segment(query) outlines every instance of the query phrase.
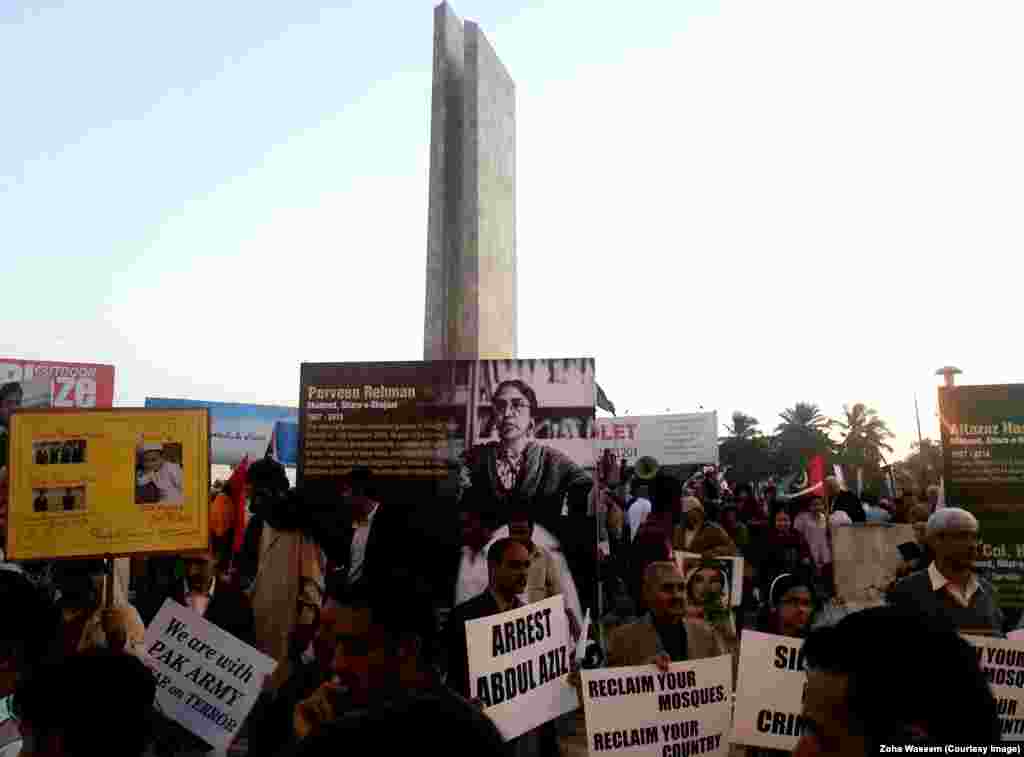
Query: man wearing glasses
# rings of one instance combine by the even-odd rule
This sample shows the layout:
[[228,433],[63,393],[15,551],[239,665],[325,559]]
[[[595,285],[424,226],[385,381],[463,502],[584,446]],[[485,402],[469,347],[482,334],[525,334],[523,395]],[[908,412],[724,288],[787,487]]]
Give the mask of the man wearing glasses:
[[927,522],[926,539],[934,551],[935,559],[928,567],[897,582],[889,596],[889,603],[907,610],[945,616],[963,633],[1002,636],[1003,616],[996,603],[992,585],[975,575],[978,540],[978,522],[972,514],[960,508],[945,508],[934,513]]

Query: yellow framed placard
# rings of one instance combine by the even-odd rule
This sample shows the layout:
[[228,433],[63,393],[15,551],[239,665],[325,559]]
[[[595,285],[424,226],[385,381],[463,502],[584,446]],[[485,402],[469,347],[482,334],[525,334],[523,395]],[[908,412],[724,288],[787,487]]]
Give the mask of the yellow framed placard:
[[26,410],[13,413],[10,426],[7,555],[10,560],[78,558],[179,552],[206,548],[209,544],[210,431],[208,409],[179,409]]

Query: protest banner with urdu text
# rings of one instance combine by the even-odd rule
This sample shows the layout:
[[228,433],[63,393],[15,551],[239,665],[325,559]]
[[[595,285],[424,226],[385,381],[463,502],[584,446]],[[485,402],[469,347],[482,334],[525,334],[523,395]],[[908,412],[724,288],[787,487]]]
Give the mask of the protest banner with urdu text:
[[512,739],[580,706],[577,691],[566,679],[570,669],[570,655],[573,649],[563,596],[557,596],[500,614],[466,622],[467,646],[471,697],[481,700],[485,712],[494,722],[506,740]]
[[611,754],[681,757],[696,754],[724,757],[729,753],[733,665],[731,656],[725,656],[671,664],[667,673],[662,673],[653,665],[610,668],[581,672],[589,753],[592,757]]
[[233,741],[261,692],[266,678],[276,669],[277,662],[210,623],[194,612],[168,598],[146,630],[144,662],[155,672],[157,684],[157,703],[164,714],[216,749],[224,751]]
[[733,724],[732,739],[734,743],[787,751],[795,748],[803,730],[802,712],[806,675],[802,649],[804,640],[744,629],[741,639],[737,691]]
[[997,701],[1003,741],[1024,741],[1024,641],[1012,641],[964,634],[963,638],[977,650],[979,666],[984,674]]
[[155,553],[170,553],[207,548],[209,541],[209,423],[207,409],[173,410],[112,409],[64,410],[17,410],[11,418],[10,491],[7,545],[8,560],[25,560],[97,557]]

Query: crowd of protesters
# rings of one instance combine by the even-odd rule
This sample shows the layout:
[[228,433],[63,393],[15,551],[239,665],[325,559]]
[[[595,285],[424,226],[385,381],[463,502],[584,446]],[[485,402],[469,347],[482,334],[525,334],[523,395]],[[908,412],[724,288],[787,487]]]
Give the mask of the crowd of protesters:
[[[729,654],[736,660],[744,628],[807,639],[807,657],[815,662],[804,710],[814,727],[800,742],[801,753],[870,749],[894,735],[924,743],[998,741],[995,702],[958,631],[986,626],[1001,634],[1003,621],[989,585],[972,571],[978,523],[965,511],[917,501],[864,502],[832,480],[802,498],[783,496],[772,487],[743,486],[728,494],[713,471],[687,480],[662,471],[648,479],[628,475],[614,484],[600,471],[583,501],[590,514],[566,507],[558,518],[511,497],[497,510],[479,489],[460,498],[446,539],[425,535],[403,510],[383,500],[369,470],[357,468],[345,478],[333,507],[316,506],[290,486],[282,466],[269,458],[248,466],[245,484],[250,519],[233,523],[224,507],[218,509],[223,537],[209,550],[168,559],[137,583],[131,600],[100,562],[63,562],[46,583],[7,562],[0,571],[0,601],[8,609],[0,636],[0,757],[84,754],[89,749],[123,757],[213,754],[213,748],[155,711],[152,673],[142,664],[145,627],[169,597],[279,662],[235,743],[254,755],[318,755],[371,741],[387,753],[424,746],[422,733],[436,734],[447,751],[539,757],[574,753],[586,735],[582,709],[505,743],[472,694],[467,678],[465,622],[558,595],[564,596],[573,640],[581,635],[583,614],[598,609],[590,586],[600,583],[605,613],[590,630],[598,652],[589,665],[657,665]],[[829,525],[872,521],[916,523],[919,544],[906,558],[905,578],[892,588],[891,607],[851,614],[834,626],[812,631],[815,613],[832,591]],[[944,681],[958,680],[973,717],[951,720],[935,694],[938,658]],[[566,523],[590,529],[598,570],[584,570]],[[851,703],[840,723],[825,716],[855,683],[883,698]],[[715,561],[743,556],[742,603],[733,607],[731,579]],[[900,668],[913,683],[890,708],[883,678]],[[890,657],[865,657],[857,647],[894,649]],[[680,571],[679,551],[699,557],[693,569]],[[89,691],[102,679],[102,698]]]

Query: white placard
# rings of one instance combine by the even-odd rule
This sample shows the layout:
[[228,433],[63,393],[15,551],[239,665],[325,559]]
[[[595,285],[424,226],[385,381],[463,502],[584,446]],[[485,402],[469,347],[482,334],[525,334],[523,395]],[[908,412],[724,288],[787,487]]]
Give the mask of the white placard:
[[997,701],[1003,741],[1024,741],[1024,642],[1016,640],[1006,640],[964,634],[963,638],[979,651],[978,662]]
[[806,675],[802,653],[803,640],[748,630],[744,630],[741,639],[737,691],[732,739],[736,743],[788,751],[795,748],[802,733],[802,710]]
[[263,688],[265,678],[275,670],[277,662],[210,623],[195,612],[168,598],[146,631],[144,660],[157,675],[157,703],[164,714],[216,749],[228,749]]
[[729,753],[729,738],[732,703],[732,656],[725,656],[671,664],[667,673],[661,673],[652,665],[612,668],[582,672],[584,703],[589,755],[593,756],[615,754],[679,757],[696,754],[724,757]]
[[593,432],[595,451],[599,456],[604,449],[611,449],[616,456],[632,464],[641,456],[655,457],[660,465],[718,464],[717,412],[700,413],[604,418],[596,418]]
[[471,698],[479,699],[484,704],[484,711],[494,722],[506,740],[512,739],[580,706],[576,690],[567,680],[573,648],[563,596],[557,596],[511,611],[466,622],[467,646]]

